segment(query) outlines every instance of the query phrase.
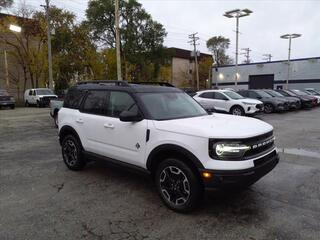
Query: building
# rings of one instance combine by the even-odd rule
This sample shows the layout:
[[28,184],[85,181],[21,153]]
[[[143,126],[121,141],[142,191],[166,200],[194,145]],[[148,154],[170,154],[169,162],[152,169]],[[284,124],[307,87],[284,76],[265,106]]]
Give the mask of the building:
[[[195,63],[195,59],[193,53],[193,51],[183,49],[175,48],[169,48],[168,50],[170,51],[171,59],[170,64],[171,62],[171,78],[170,82],[175,86],[180,87],[190,87],[195,88],[196,86]],[[198,59],[199,63],[206,58],[208,58],[212,59],[212,55],[203,53],[198,53]],[[206,72],[208,72],[209,68],[208,69]]]
[[[242,64],[238,64],[238,89],[254,89],[271,88],[278,89],[285,88],[288,74],[288,60],[277,61]],[[303,89],[309,87],[320,89],[320,57],[296,59],[290,60],[289,84],[289,88],[296,89]],[[236,72],[235,65],[227,65],[212,69],[213,76],[212,85],[225,88],[229,87],[233,88],[235,85],[235,74]]]

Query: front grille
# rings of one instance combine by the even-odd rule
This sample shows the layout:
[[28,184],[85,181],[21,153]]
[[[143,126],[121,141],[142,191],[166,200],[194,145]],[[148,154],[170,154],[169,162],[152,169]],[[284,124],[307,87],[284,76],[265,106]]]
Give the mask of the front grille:
[[245,159],[244,160],[258,156],[266,152],[274,147],[274,138],[272,130],[271,132],[252,138],[247,139],[242,142],[245,144],[251,146],[251,149],[246,152],[243,157]]
[[273,151],[269,154],[261,158],[254,161],[254,166],[257,167],[258,167],[265,164],[267,162],[273,158],[277,155],[276,150]]

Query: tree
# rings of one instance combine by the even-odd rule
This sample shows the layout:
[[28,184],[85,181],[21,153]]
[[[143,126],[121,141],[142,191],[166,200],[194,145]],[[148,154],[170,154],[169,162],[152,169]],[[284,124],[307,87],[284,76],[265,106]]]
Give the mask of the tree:
[[[150,14],[148,14],[136,0],[131,0],[129,1],[120,1],[120,12],[121,54],[124,70],[124,78],[134,80],[142,80],[155,79],[160,73],[161,56],[164,54],[163,45],[164,38],[166,34],[165,30],[161,24],[153,20]],[[86,10],[87,24],[90,26],[92,35],[95,40],[109,49],[115,48],[115,30],[114,1],[110,0],[93,0],[89,2],[88,9]]]
[[[84,80],[89,80],[103,78],[105,73],[104,71],[102,55],[96,51],[97,49],[93,41],[90,37],[90,32],[88,26],[84,23],[76,23],[76,18],[74,14],[68,11],[52,6],[50,9],[51,23],[55,33],[53,34],[52,39],[53,69],[56,90],[66,89],[74,82]],[[42,12],[36,12],[33,17],[41,22],[45,20],[45,14]]]
[[13,0],[0,0],[0,10],[4,8],[8,8],[12,6],[13,2]]
[[226,50],[228,49],[230,44],[230,40],[229,39],[222,36],[214,36],[207,41],[207,48],[212,52],[214,59],[215,62],[217,66],[225,65],[227,64],[231,64],[232,62],[231,58],[226,54]]

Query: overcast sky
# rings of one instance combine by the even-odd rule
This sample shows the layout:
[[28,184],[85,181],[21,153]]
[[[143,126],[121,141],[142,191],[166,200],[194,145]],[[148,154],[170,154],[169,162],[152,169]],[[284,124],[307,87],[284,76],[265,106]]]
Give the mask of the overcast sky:
[[[235,0],[139,0],[148,13],[150,13],[154,19],[163,24],[168,34],[164,44],[169,47],[177,47],[191,50],[192,48],[188,43],[188,35],[194,32],[198,32],[200,39],[199,49],[203,52],[208,52],[205,41],[212,36],[221,35],[230,38],[231,42],[229,53],[233,58],[235,51],[235,19],[230,19],[223,16],[223,12],[238,8],[248,8],[254,12],[251,15],[240,19],[240,25],[239,48],[251,48],[251,59],[257,62],[262,61],[263,55],[269,53],[273,55],[272,60],[282,60],[287,58],[288,52],[288,40],[280,39],[280,35],[287,33],[298,33],[302,34],[302,38],[294,39],[292,43],[292,58],[297,58],[316,57],[320,56],[320,0],[315,0]],[[51,4],[73,11],[77,16],[79,21],[85,18],[85,10],[87,6],[87,0],[51,0]],[[36,8],[46,0],[24,0],[29,7]],[[15,5],[22,1],[15,0]],[[239,62],[245,59],[241,56]]]

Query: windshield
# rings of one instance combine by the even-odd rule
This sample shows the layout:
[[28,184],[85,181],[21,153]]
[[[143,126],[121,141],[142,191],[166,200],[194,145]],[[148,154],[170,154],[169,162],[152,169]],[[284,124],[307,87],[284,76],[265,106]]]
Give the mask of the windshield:
[[260,95],[262,97],[268,98],[272,97],[272,96],[265,92],[261,90],[257,90],[256,93]]
[[54,94],[52,90],[48,89],[39,89],[37,90],[36,91],[37,95],[53,95]]
[[303,96],[309,95],[308,94],[302,91],[298,90],[291,90],[298,95]]
[[182,118],[194,117],[199,116],[208,115],[206,111],[191,97],[184,93],[171,92],[169,93],[139,93],[140,98],[150,114],[151,114],[152,118],[156,120],[166,120]]
[[9,96],[8,92],[4,90],[0,90],[0,96]]
[[272,90],[268,90],[267,93],[275,97],[283,97],[283,95],[277,92]]
[[223,93],[232,99],[236,100],[240,99],[244,99],[245,98],[237,93],[230,91],[226,91]]

